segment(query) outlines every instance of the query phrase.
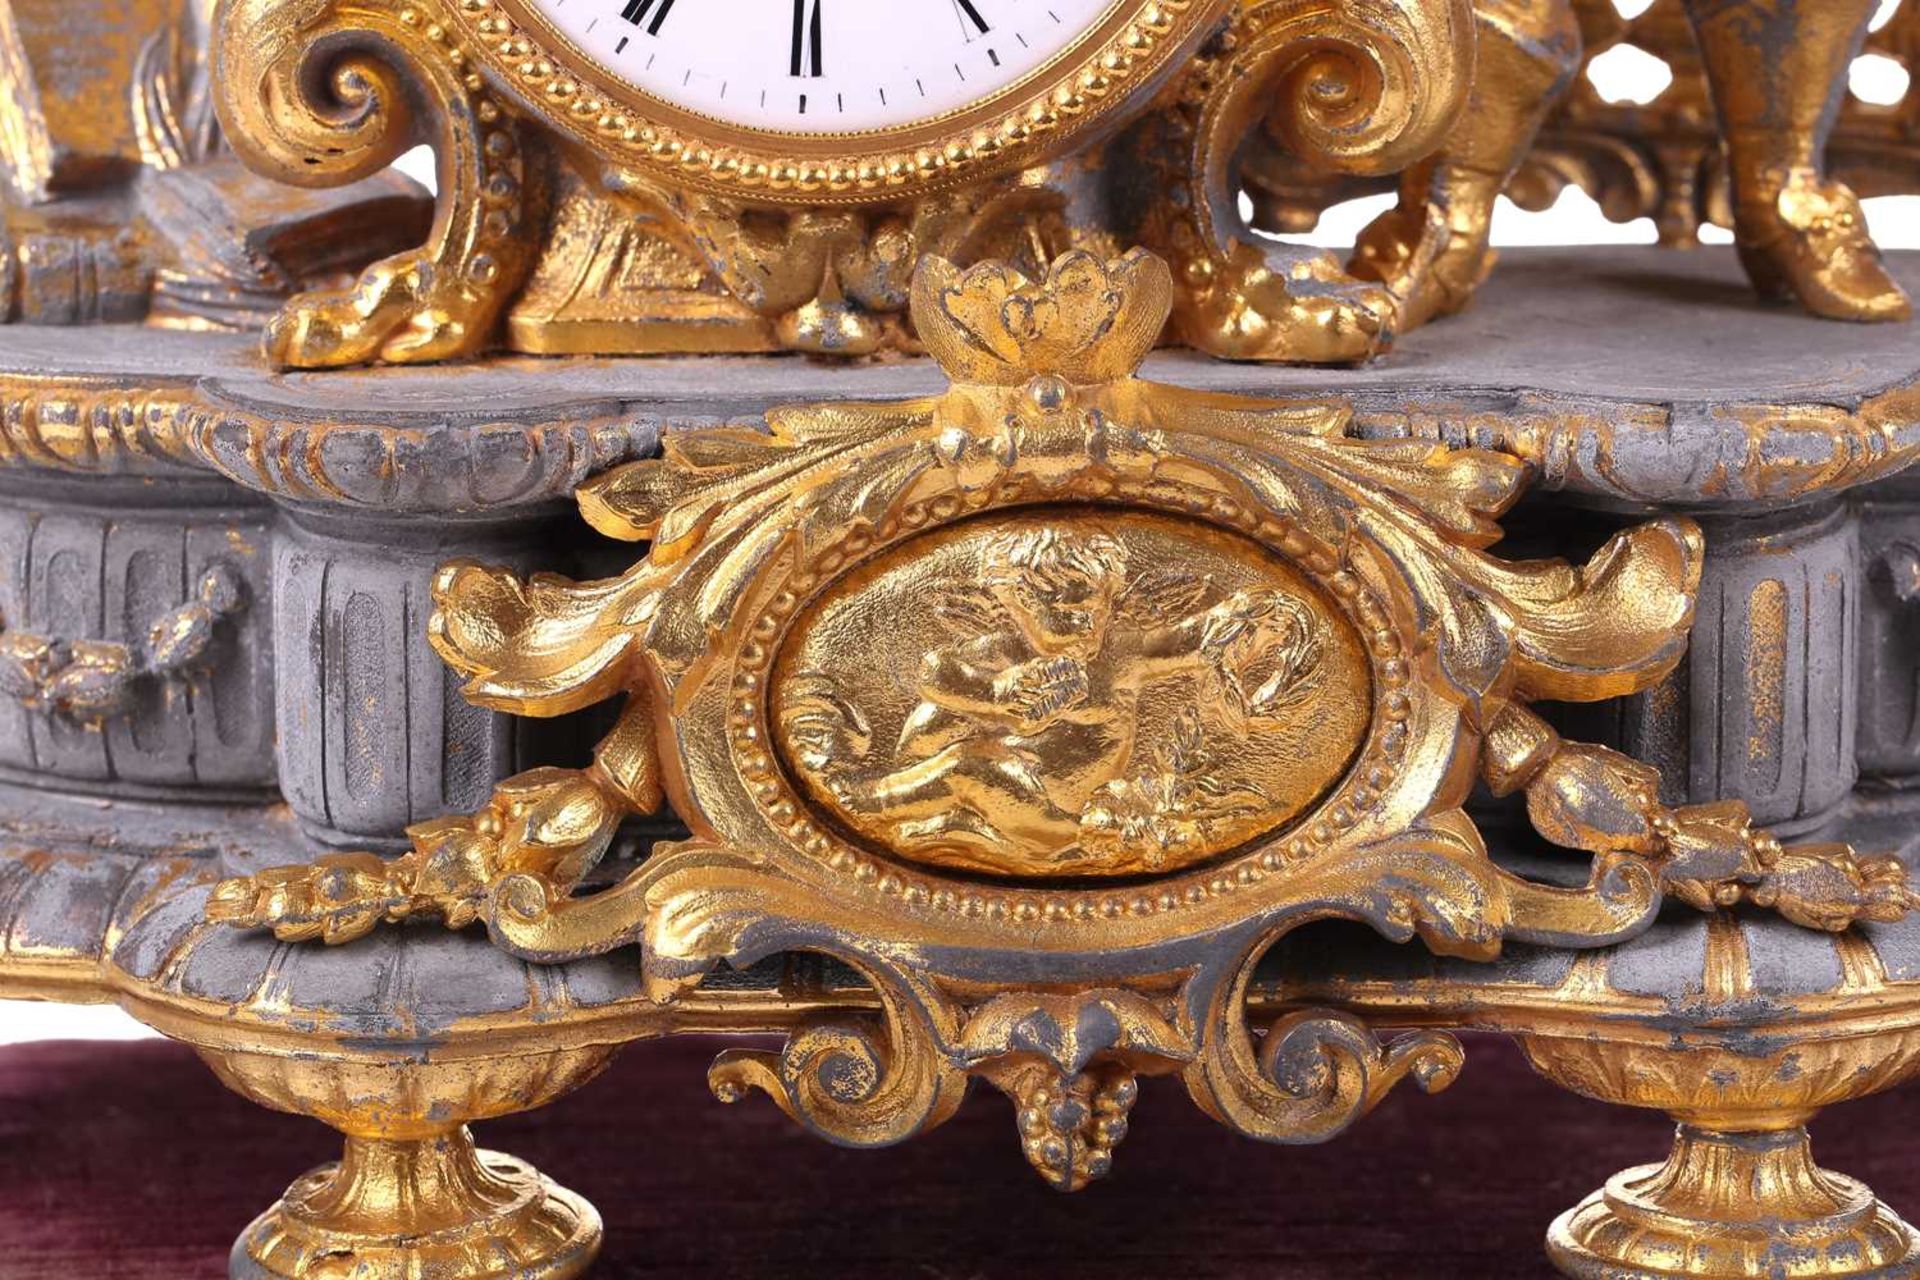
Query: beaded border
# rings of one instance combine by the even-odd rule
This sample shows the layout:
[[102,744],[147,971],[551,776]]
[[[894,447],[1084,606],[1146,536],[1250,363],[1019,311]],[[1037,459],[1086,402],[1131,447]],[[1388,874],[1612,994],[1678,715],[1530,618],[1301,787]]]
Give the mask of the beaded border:
[[1153,883],[1079,890],[978,884],[919,870],[846,839],[799,794],[781,766],[768,717],[769,673],[795,619],[828,586],[867,559],[920,533],[979,514],[1014,510],[1035,501],[1018,482],[984,492],[912,502],[873,530],[855,529],[793,570],[775,587],[736,657],[729,698],[728,735],[740,781],[770,825],[796,850],[820,866],[915,909],[928,909],[992,923],[1084,924],[1093,920],[1165,916],[1256,885],[1342,843],[1343,837],[1392,792],[1406,750],[1413,707],[1404,643],[1386,606],[1361,577],[1310,534],[1287,522],[1254,514],[1230,499],[1162,483],[1110,495],[1095,505],[1127,507],[1213,524],[1247,537],[1299,569],[1321,588],[1354,626],[1369,657],[1373,711],[1367,738],[1341,778],[1312,805],[1235,853]]
[[993,118],[943,142],[910,148],[849,142],[860,149],[840,157],[816,158],[773,152],[740,140],[752,132],[720,121],[711,122],[712,137],[653,120],[605,82],[608,72],[519,14],[523,0],[446,0],[492,63],[539,115],[604,153],[639,164],[653,175],[670,181],[783,203],[861,203],[932,191],[997,172],[1031,158],[1055,139],[1068,137],[1131,99],[1131,91],[1162,68],[1183,39],[1230,9],[1230,0],[1134,0],[1140,11],[1100,44],[1066,60],[1048,88],[1034,84]]

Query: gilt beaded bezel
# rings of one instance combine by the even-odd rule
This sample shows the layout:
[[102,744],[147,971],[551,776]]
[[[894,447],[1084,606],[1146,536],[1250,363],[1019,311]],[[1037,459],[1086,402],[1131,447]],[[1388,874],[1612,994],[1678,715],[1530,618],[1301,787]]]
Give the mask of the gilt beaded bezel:
[[572,136],[599,155],[657,180],[769,203],[856,204],[898,200],[993,176],[1052,154],[1150,92],[1181,51],[1231,8],[1231,0],[1133,0],[1119,4],[1097,28],[1030,75],[966,109],[892,129],[812,137],[743,128],[668,103],[616,78],[522,0],[450,0],[449,7],[469,29],[477,50],[508,89],[539,118]]

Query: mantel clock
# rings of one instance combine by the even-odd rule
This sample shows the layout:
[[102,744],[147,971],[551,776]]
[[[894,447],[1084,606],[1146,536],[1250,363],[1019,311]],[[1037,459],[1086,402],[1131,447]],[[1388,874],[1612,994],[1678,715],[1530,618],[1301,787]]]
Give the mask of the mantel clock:
[[1236,358],[1362,359],[1376,348],[1391,302],[1383,289],[1352,279],[1321,251],[1250,247],[1232,171],[1250,133],[1268,135],[1304,163],[1342,172],[1392,173],[1439,144],[1465,95],[1473,59],[1471,10],[1463,0],[1355,0],[1310,4],[1215,0],[756,0],[726,5],[688,0],[230,0],[219,15],[220,107],[238,148],[257,169],[312,186],[372,173],[417,142],[440,152],[441,218],[427,246],[376,265],[349,289],[303,297],[269,332],[269,355],[288,367],[423,361],[473,353],[502,333],[511,347],[533,353],[798,350],[843,356],[919,348],[905,315],[911,269],[929,253],[967,262],[992,257],[1038,268],[1060,252],[1148,243],[1176,264],[1179,337]]
[[[1920,354],[1906,326],[1920,255],[1879,254],[1858,199],[1920,190],[1920,90],[1874,104],[1847,87],[1858,55],[1920,71],[1920,1],[1830,0],[0,0],[0,997],[119,1002],[255,1101],[338,1129],[342,1158],[302,1176],[235,1241],[228,1280],[580,1280],[604,1235],[592,1204],[467,1131],[585,1086],[629,1043],[691,1033],[738,1037],[707,1074],[719,1102],[763,1095],[812,1134],[857,1149],[900,1143],[956,1118],[969,1092],[1004,1094],[1018,1150],[1062,1192],[1100,1179],[1172,1090],[1243,1137],[1302,1146],[1338,1137],[1399,1085],[1444,1089],[1466,1064],[1458,1031],[1503,1034],[1564,1088],[1677,1121],[1668,1160],[1623,1171],[1553,1223],[1548,1256],[1572,1280],[1920,1280],[1920,1229],[1812,1156],[1807,1127],[1819,1110],[1920,1077]],[[839,1275],[914,1243],[793,1153],[765,1175],[793,1232],[728,1232],[738,1194],[647,1216],[653,1258]],[[150,1221],[197,1220],[190,1184],[113,1206],[0,1177],[0,1237],[22,1213],[60,1274],[100,1274],[99,1240],[173,1275]],[[1070,1257],[1024,1223],[979,1223],[999,1269],[1208,1270],[1208,1227],[1254,1201],[1159,1194],[1143,1231]],[[1614,245],[1519,253],[1490,276],[1495,199],[1537,204],[1571,184],[1677,242],[1720,220],[1734,246],[1684,255]],[[1397,190],[1348,261],[1285,241],[1338,199]],[[1588,71],[1626,46],[1667,61],[1673,83],[1649,104],[1606,103]],[[610,1114],[576,1113],[573,1160],[627,1158]],[[1435,1143],[1434,1208],[1459,1218],[1483,1198]],[[978,1211],[973,1165],[903,1196]],[[390,166],[420,145],[439,162],[431,195]],[[1433,319],[1377,368],[1273,369],[1256,360],[1357,364]],[[1520,1159],[1530,1135],[1501,1115],[1475,1137]],[[1599,1154],[1556,1134],[1555,1178]],[[189,1116],[132,1150],[196,1139]]]

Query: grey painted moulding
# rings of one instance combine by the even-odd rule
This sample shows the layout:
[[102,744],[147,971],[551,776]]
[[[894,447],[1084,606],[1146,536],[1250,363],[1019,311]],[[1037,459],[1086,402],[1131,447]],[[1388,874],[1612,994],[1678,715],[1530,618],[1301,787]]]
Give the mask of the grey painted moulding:
[[[1755,302],[1730,251],[1607,250],[1512,251],[1471,312],[1412,334],[1381,362],[1356,370],[1230,365],[1175,351],[1153,357],[1148,377],[1241,394],[1337,401],[1353,410],[1355,432],[1369,436],[1415,435],[1505,449],[1535,462],[1541,488],[1611,503],[1730,509],[1797,502],[1885,477],[1920,456],[1920,347],[1910,326],[1843,326]],[[938,391],[939,372],[920,360],[850,367],[789,358],[501,359],[465,366],[277,375],[261,367],[249,337],[119,329],[53,330],[18,327],[0,333],[0,463],[85,470],[210,468],[279,499],[326,505],[449,514],[560,499],[591,472],[649,453],[663,429],[758,418],[770,405],[828,399],[895,399]],[[35,428],[32,381],[52,369],[90,381],[97,403],[55,409],[87,420],[84,443],[50,447]],[[1891,255],[1896,275],[1920,289],[1920,255]]]
[[1856,744],[1860,702],[1878,695],[1860,685],[1861,572],[1858,513],[1853,503],[1835,502],[1762,516],[1705,520],[1708,551],[1684,674],[1690,705],[1689,802],[1734,795],[1748,802],[1756,820],[1793,835],[1818,826],[1845,803],[1857,783]]
[[1920,477],[1908,473],[1865,490],[1859,504],[1861,515],[1862,608],[1861,686],[1873,692],[1861,701],[1857,750],[1860,768],[1879,785],[1911,786],[1920,781]]
[[307,835],[327,844],[398,846],[408,825],[449,813],[469,811],[484,803],[495,781],[534,761],[523,758],[521,734],[514,719],[475,707],[460,696],[461,679],[441,662],[425,640],[436,567],[451,557],[468,557],[529,571],[573,568],[565,541],[581,537],[576,523],[559,536],[540,510],[520,509],[516,520],[485,523],[386,518],[355,512],[299,510],[285,512],[274,533],[273,647],[278,658],[276,759],[282,794]]
[[[494,948],[483,931],[448,932],[429,920],[383,929],[343,947],[288,946],[269,936],[205,923],[207,877],[182,876],[129,911],[103,950],[116,982],[205,1003],[251,1025],[299,1030],[322,1018],[332,1032],[393,1052],[432,1051],[474,1018],[536,1025],[563,1012],[590,1011],[635,1039],[661,1027],[662,1009],[646,995],[632,951],[556,966],[532,965]],[[1502,1029],[1504,1016],[1570,984],[1600,982],[1622,997],[1641,997],[1654,1007],[1639,1018],[1738,1053],[1765,1056],[1775,1051],[1772,1033],[1794,1017],[1792,999],[1844,995],[1850,970],[1844,954],[1864,952],[1887,973],[1882,997],[1905,998],[1920,975],[1920,916],[1839,936],[1807,930],[1767,913],[1740,916],[1752,990],[1730,1000],[1711,994],[1708,936],[1712,917],[1678,908],[1637,938],[1591,953],[1583,976],[1575,977],[1576,952],[1511,943],[1491,962],[1437,956],[1423,947],[1399,945],[1350,922],[1321,922],[1285,936],[1263,959],[1247,994],[1264,1007],[1369,999],[1445,983],[1444,1003],[1422,1011],[1466,1026]],[[796,969],[774,960],[740,972],[719,972],[706,987],[844,996],[859,984],[833,965]],[[1867,845],[1884,846],[1887,834],[1868,823],[1845,833]],[[1910,811],[1899,822],[1912,831]]]

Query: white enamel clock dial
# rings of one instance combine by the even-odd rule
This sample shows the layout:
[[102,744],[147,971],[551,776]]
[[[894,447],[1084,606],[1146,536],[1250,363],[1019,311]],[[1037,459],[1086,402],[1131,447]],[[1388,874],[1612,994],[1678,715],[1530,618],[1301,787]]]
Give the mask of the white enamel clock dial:
[[526,0],[608,74],[682,110],[747,129],[816,136],[897,129],[931,121],[981,102],[1039,72],[1101,24],[1122,0]]

